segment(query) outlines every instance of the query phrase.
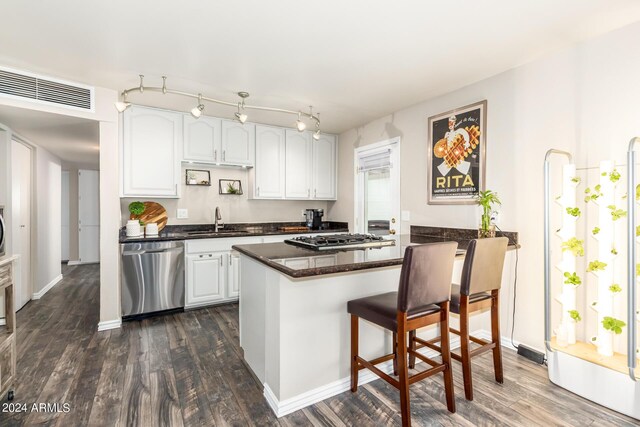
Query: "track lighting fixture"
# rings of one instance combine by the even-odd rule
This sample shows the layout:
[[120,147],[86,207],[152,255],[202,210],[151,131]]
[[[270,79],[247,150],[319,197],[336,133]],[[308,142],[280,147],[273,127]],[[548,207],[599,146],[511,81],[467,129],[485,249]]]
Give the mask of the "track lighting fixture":
[[200,118],[205,107],[202,103],[202,95],[198,93],[198,105],[191,110],[190,112],[193,117],[197,119]]
[[121,101],[115,102],[115,107],[117,111],[121,113],[131,106],[131,103],[127,102],[126,99],[127,95],[125,91],[123,94],[123,101]]
[[296,122],[297,131],[302,132],[306,129],[306,125],[305,123],[301,121],[301,114],[299,111],[298,115],[298,119]]
[[249,93],[245,92],[238,92],[237,95],[241,98],[241,102],[234,102],[221,100],[204,96],[200,93],[196,95],[191,93],[168,89],[166,83],[166,76],[162,76],[162,86],[158,87],[144,85],[144,75],[139,75],[140,81],[138,86],[127,89],[122,92],[123,100],[115,103],[115,108],[120,112],[124,111],[132,104],[127,101],[127,95],[131,93],[158,92],[166,94],[178,95],[198,99],[198,105],[189,111],[193,117],[200,118],[205,107],[203,101],[205,101],[237,108],[237,112],[234,114],[236,119],[243,124],[247,121],[248,117],[245,111],[247,109],[253,109],[288,114],[296,114],[298,117],[296,123],[296,128],[301,132],[305,130],[308,125],[301,119],[309,119],[315,122],[315,131],[312,136],[317,140],[320,138],[320,123],[319,114],[314,114],[311,107],[309,107],[309,112],[296,111],[273,107],[250,105],[245,105],[245,99],[249,97]]

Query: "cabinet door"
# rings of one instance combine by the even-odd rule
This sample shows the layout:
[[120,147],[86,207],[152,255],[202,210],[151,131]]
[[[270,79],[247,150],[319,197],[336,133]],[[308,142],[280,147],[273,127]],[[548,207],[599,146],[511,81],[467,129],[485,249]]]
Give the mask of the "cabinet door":
[[266,126],[256,126],[256,152],[254,194],[254,198],[266,198],[279,199],[284,198],[285,192],[285,170],[284,166],[285,158],[285,134],[284,129]]
[[224,298],[224,291],[225,253],[216,253],[200,254],[187,256],[187,279],[186,306],[191,306],[204,305]]
[[227,293],[226,298],[239,298],[240,278],[240,257],[237,252],[233,251],[228,255],[229,262],[228,269],[229,267],[228,274]]
[[287,129],[285,133],[286,137],[285,164],[285,197],[296,199],[307,199],[311,198],[312,175],[312,140],[310,132],[299,132],[296,130]]
[[333,135],[321,134],[320,139],[313,142],[313,198],[325,200],[335,200],[337,195],[336,186],[336,174],[337,170],[336,159],[336,137]]
[[184,115],[184,139],[183,160],[210,163],[220,162],[221,154],[221,142],[222,132],[220,119],[209,117],[203,117],[196,119],[189,115]]
[[165,197],[178,197],[180,173],[180,150],[182,146],[182,114],[135,106],[133,106],[123,113],[123,132],[122,169],[122,196]]
[[250,166],[254,164],[254,151],[256,135],[255,133],[256,129],[254,124],[247,123],[243,124],[238,122],[224,120],[222,123],[222,156],[221,161],[226,164],[241,165],[245,165]]

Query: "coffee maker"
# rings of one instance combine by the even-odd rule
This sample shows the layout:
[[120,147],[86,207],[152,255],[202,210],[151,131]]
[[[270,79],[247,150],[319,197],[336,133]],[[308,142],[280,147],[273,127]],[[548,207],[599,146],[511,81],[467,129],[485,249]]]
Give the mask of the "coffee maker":
[[322,218],[324,214],[324,209],[305,209],[305,222],[306,226],[313,230],[320,230],[322,225]]

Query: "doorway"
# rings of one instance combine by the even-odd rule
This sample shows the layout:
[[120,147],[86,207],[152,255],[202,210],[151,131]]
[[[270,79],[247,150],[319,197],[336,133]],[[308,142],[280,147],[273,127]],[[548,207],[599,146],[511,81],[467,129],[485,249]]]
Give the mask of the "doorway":
[[81,264],[92,263],[98,263],[100,256],[99,248],[100,244],[99,199],[99,172],[95,170],[83,170],[78,170],[78,244],[79,260]]
[[23,307],[30,300],[33,293],[32,260],[31,254],[32,248],[32,211],[33,175],[33,151],[31,147],[16,140],[12,140],[11,145],[12,175],[12,205],[11,216],[13,243],[13,253],[20,255],[18,263],[15,297],[16,311]]
[[355,168],[356,172],[355,183],[355,232],[379,235],[392,235],[400,232],[400,150],[400,139],[399,137],[355,149]]

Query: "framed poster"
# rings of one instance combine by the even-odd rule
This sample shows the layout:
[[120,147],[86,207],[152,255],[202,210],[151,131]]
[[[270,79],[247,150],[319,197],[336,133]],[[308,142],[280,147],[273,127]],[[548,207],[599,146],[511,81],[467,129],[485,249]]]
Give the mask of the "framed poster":
[[484,191],[485,181],[486,123],[487,100],[479,102],[434,116],[428,118],[427,177],[428,204],[475,204],[474,196],[478,195],[479,191]]

